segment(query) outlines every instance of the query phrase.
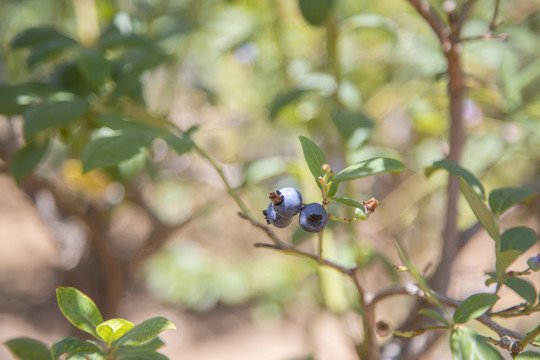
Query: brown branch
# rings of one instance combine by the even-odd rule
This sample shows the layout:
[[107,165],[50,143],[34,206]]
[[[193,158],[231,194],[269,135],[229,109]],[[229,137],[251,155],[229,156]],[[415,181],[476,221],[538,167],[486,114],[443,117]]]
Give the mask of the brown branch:
[[127,193],[126,198],[142,209],[150,220],[153,226],[152,230],[136,253],[129,259],[127,267],[131,273],[135,271],[141,262],[159,251],[170,237],[174,233],[185,227],[195,216],[193,213],[185,220],[179,224],[171,225],[166,224],[159,218],[151,207],[143,197],[140,189],[132,188]]
[[430,26],[435,33],[438,38],[440,43],[444,46],[448,41],[448,37],[450,33],[450,29],[446,23],[430,4],[425,0],[408,0],[408,1],[424,19]]
[[470,16],[473,8],[478,0],[467,0],[463,5],[457,20],[457,27],[456,27],[459,32],[455,34],[457,38],[459,35],[459,33],[462,29],[464,25],[464,24]]
[[[426,296],[422,290],[415,284],[407,284],[405,285],[395,286],[383,289],[379,291],[374,295],[372,296],[369,304],[374,306],[379,302],[388,298],[399,295],[415,296],[419,299],[426,300]],[[500,325],[490,318],[491,314],[485,314],[475,319],[498,334],[501,339],[508,336],[518,340],[522,339],[523,335],[515,331],[506,328]],[[436,297],[445,305],[449,307],[456,308],[460,306],[463,302],[451,298],[445,295],[439,293],[435,293]]]
[[322,258],[318,255],[307,252],[297,248],[282,241],[274,232],[271,228],[255,220],[246,214],[239,212],[238,215],[242,218],[248,221],[254,226],[265,232],[266,235],[272,240],[273,244],[265,243],[255,243],[254,246],[258,248],[264,248],[273,250],[310,259],[318,263],[322,266],[326,266],[334,269],[348,277],[353,281],[359,295],[360,306],[363,310],[363,317],[362,317],[364,332],[364,340],[359,349],[359,355],[361,359],[370,360],[374,360],[378,358],[379,349],[377,344],[374,330],[375,328],[375,317],[374,306],[371,305],[366,297],[366,292],[359,278],[356,266],[350,267],[346,267],[338,264],[330,260]]

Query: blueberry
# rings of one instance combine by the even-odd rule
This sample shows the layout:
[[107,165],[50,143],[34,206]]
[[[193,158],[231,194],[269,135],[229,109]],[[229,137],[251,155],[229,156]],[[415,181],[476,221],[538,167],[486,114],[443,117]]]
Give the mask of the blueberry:
[[274,209],[274,204],[270,203],[267,209],[268,210],[263,210],[263,213],[266,219],[267,223],[268,224],[272,224],[277,227],[279,228],[283,228],[289,225],[292,221],[293,217],[284,217],[276,213]]
[[328,216],[323,206],[317,203],[310,203],[302,208],[299,219],[299,223],[302,229],[307,232],[317,233],[324,230],[328,222]]
[[283,217],[292,217],[299,213],[302,207],[302,197],[299,191],[293,188],[289,187],[278,190],[274,193],[270,193],[269,197],[273,203],[275,212],[279,215]]
[[540,254],[537,255],[537,256],[529,258],[527,261],[527,263],[529,267],[532,271],[536,272],[540,270]]

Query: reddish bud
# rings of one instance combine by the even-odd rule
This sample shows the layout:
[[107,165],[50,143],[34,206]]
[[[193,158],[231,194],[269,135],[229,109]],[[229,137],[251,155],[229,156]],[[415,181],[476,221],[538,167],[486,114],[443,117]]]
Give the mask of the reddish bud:
[[379,336],[384,337],[390,335],[391,331],[389,324],[384,321],[378,321],[376,324],[376,331]]
[[365,201],[362,203],[368,212],[374,213],[375,210],[378,205],[378,203],[380,202],[373,197],[371,199],[366,202]]

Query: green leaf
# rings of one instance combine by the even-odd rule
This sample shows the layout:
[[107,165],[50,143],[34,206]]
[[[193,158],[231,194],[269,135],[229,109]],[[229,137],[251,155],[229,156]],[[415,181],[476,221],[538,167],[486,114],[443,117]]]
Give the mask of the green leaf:
[[96,330],[101,339],[109,345],[120,338],[134,327],[134,324],[124,319],[119,318],[115,318],[104,322],[102,324],[98,325]]
[[301,97],[305,93],[313,91],[313,89],[306,88],[295,88],[279,94],[276,96],[269,106],[270,114],[270,119],[275,119],[276,117],[282,109],[295,101]]
[[99,345],[92,341],[86,340],[81,339],[73,337],[66,337],[57,341],[51,348],[52,360],[58,360],[62,354],[67,354],[84,353],[95,352],[104,355],[103,351]]
[[47,346],[41,342],[33,339],[27,338],[15,338],[4,343],[16,359],[23,360],[51,360],[51,355]]
[[24,130],[25,138],[29,139],[44,130],[56,128],[66,125],[82,117],[88,111],[89,105],[87,101],[83,99],[77,99],[72,101],[46,102],[33,105],[27,108],[23,115],[24,119]]
[[355,133],[359,130],[371,129],[374,125],[373,121],[368,118],[363,112],[359,111],[353,112],[340,109],[332,115],[332,119],[335,125],[343,139],[348,140],[355,135]]
[[331,199],[342,204],[352,207],[362,209],[365,213],[365,208],[363,204],[355,200],[345,197],[332,197]]
[[332,180],[334,182],[338,182],[347,181],[360,178],[382,173],[398,171],[405,169],[404,164],[398,160],[390,158],[372,158],[374,159],[365,160],[349,166],[337,174]]
[[59,32],[55,29],[51,27],[36,27],[25,31],[17,35],[11,43],[11,48],[30,48],[31,51],[27,59],[27,63],[30,68],[40,62],[44,61],[68,48],[78,46],[78,43],[73,39]]
[[117,351],[115,353],[115,359],[118,360],[168,360],[168,358],[164,355],[154,351],[144,349],[142,350],[135,347],[122,347]]
[[535,244],[537,240],[537,236],[534,230],[527,227],[515,227],[507,230],[501,235],[500,244],[500,251],[503,252],[509,250],[518,250],[522,253],[529,249]]
[[526,301],[531,304],[534,304],[537,298],[537,294],[534,286],[529,282],[523,279],[516,277],[510,277],[505,281],[505,285],[511,289],[515,292]]
[[528,351],[524,351],[517,355],[514,359],[517,360],[536,360],[540,359],[540,353],[538,352]]
[[430,317],[448,326],[450,326],[450,325],[447,319],[442,315],[438,312],[432,309],[428,309],[426,308],[420,310],[419,313]]
[[112,69],[111,63],[105,58],[102,52],[94,48],[83,50],[77,60],[77,65],[82,74],[86,77],[86,79],[95,89],[99,89],[104,83],[107,77],[110,76]]
[[486,230],[491,237],[495,240],[497,249],[501,248],[500,247],[500,239],[499,226],[497,220],[493,215],[487,208],[477,193],[473,189],[469,183],[469,182],[462,178],[460,182],[462,192],[470,206],[473,212],[480,223]]
[[314,26],[319,26],[324,24],[332,8],[334,0],[299,0],[299,6],[303,16],[306,21],[310,24]]
[[483,186],[479,180],[470,172],[456,163],[446,159],[442,159],[433,163],[433,164],[425,169],[426,176],[429,177],[436,171],[440,169],[445,169],[450,173],[465,180],[474,190],[480,197],[482,201],[485,199],[485,192]]
[[120,345],[133,345],[142,343],[147,341],[158,335],[162,332],[167,329],[176,329],[175,325],[165,318],[163,317],[156,317],[147,320],[140,324],[135,327],[130,331],[118,340],[115,344]]
[[66,50],[78,46],[78,44],[75,40],[68,38],[56,38],[49,41],[35,46],[31,48],[31,51],[27,58],[27,64],[30,68],[42,62],[44,62],[60,54]]
[[42,139],[33,139],[23,147],[17,151],[13,158],[11,165],[11,173],[19,186],[26,176],[33,171],[38,164],[46,155],[49,145],[49,138],[44,138]]
[[325,173],[322,169],[323,165],[328,163],[324,154],[320,148],[312,141],[308,138],[303,136],[299,136],[304,156],[307,164],[310,170],[315,179],[316,183],[320,186],[319,177],[324,177]]
[[11,43],[11,47],[14,49],[19,48],[24,48],[33,47],[37,45],[49,42],[60,39],[63,39],[67,41],[75,42],[75,40],[61,33],[53,27],[43,26],[41,27],[35,27],[24,31],[15,36]]
[[185,136],[181,137],[174,135],[170,135],[165,137],[164,138],[164,139],[171,148],[179,155],[181,155],[188,152],[193,148],[195,144],[189,136]]
[[148,147],[155,138],[156,134],[151,132],[145,132],[134,130],[126,130],[117,135],[99,138],[88,143],[85,147],[82,154],[81,159],[83,166],[83,171],[86,172],[97,168],[117,165],[121,162],[129,159],[138,154],[144,148]]
[[99,115],[98,118],[99,124],[114,130],[130,130],[153,133],[157,136],[167,136],[170,132],[167,127],[165,121],[162,122],[158,120],[146,121],[142,121],[138,119],[133,119],[127,118],[117,113],[105,113]]
[[81,352],[79,353],[75,353],[67,356],[65,360],[104,360],[105,356],[101,353],[91,352]]
[[463,324],[478,317],[482,315],[486,312],[497,302],[499,298],[496,294],[488,293],[478,293],[470,296],[466,299],[463,302],[456,310],[453,317],[455,323]]
[[395,241],[394,244],[397,250],[399,256],[403,264],[408,270],[411,275],[417,283],[417,284],[424,293],[428,301],[437,306],[446,314],[450,317],[449,313],[445,306],[442,304],[433,291],[412,262],[399,242]]
[[98,338],[100,338],[96,331],[96,327],[103,322],[101,314],[93,301],[87,296],[73,287],[58,287],[56,290],[58,304],[60,309],[66,318],[76,327]]
[[479,335],[471,329],[464,327],[457,327],[451,332],[450,339],[450,346],[452,354],[454,360],[505,360],[496,349],[492,345],[488,343]]
[[133,345],[119,346],[119,349],[128,348],[132,349],[147,350],[151,350],[155,351],[164,345],[164,342],[157,336],[145,342],[139,344]]
[[499,215],[505,212],[506,210],[519,202],[528,200],[535,196],[536,192],[532,189],[520,187],[508,187],[494,190],[489,194],[489,198],[488,202],[492,211],[495,215]]
[[7,115],[18,115],[23,113],[26,108],[41,99],[59,91],[58,89],[48,84],[34,83],[27,83],[18,85],[0,84],[0,114]]
[[508,267],[509,266],[519,257],[520,253],[519,251],[515,250],[509,250],[507,251],[501,252],[497,254],[496,263],[496,270],[499,278],[500,278],[505,274]]

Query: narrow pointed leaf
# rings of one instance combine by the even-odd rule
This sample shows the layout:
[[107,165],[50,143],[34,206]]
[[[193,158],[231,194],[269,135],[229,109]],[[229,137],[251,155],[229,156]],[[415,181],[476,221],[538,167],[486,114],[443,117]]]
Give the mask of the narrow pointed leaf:
[[100,338],[96,331],[96,327],[103,322],[102,316],[94,302],[86,295],[74,288],[70,287],[58,287],[56,291],[58,304],[60,309],[66,318],[76,327],[84,331],[89,333],[95,337]]
[[363,161],[362,161],[347,167],[336,175],[333,179],[333,181],[338,182],[346,181],[382,173],[398,171],[405,169],[404,164],[398,160],[390,158],[375,158]]
[[534,190],[528,188],[518,187],[509,187],[493,190],[489,195],[489,204],[492,211],[495,215],[499,215],[505,212],[509,208],[522,201],[527,201],[537,194]]
[[432,309],[426,309],[421,309],[418,314],[422,314],[430,317],[448,326],[450,325],[449,322],[443,315],[436,311]]
[[332,200],[351,207],[363,209],[361,210],[365,211],[365,208],[363,204],[355,200],[345,197],[332,197]]
[[437,306],[446,314],[451,317],[448,311],[444,305],[440,301],[436,296],[425,280],[412,262],[399,242],[395,241],[394,243],[397,250],[399,256],[403,264],[408,270],[411,275],[415,280],[420,288],[425,294],[428,301]]
[[163,317],[156,317],[145,321],[135,327],[117,341],[117,345],[133,345],[142,343],[147,341],[158,335],[162,332],[167,329],[175,329],[176,327],[170,321]]
[[500,251],[503,252],[509,250],[516,250],[522,253],[529,249],[535,244],[537,240],[537,236],[534,230],[527,227],[516,227],[506,230],[501,236],[500,247]]
[[322,166],[328,163],[324,154],[320,148],[313,141],[306,137],[302,136],[299,137],[301,144],[302,148],[305,159],[308,166],[317,183],[320,186],[318,179],[319,177],[324,176],[325,172],[322,170]]
[[67,354],[85,353],[94,352],[99,353],[105,355],[103,351],[99,345],[94,342],[73,337],[67,337],[59,340],[52,346],[51,350],[52,360],[58,360],[62,354]]
[[471,329],[464,327],[458,327],[450,333],[450,344],[453,360],[505,360],[496,349],[492,345],[488,343],[479,335]]
[[446,159],[442,159],[433,163],[432,166],[426,168],[425,171],[427,177],[429,177],[436,171],[440,169],[445,169],[450,173],[465,180],[474,190],[480,197],[483,201],[485,198],[485,193],[484,188],[480,181],[470,172],[456,163]]
[[33,339],[27,338],[18,338],[7,341],[5,344],[10,351],[16,359],[23,360],[51,360],[51,355],[47,346],[41,342]]
[[473,212],[480,223],[487,231],[491,238],[495,240],[497,249],[499,248],[500,238],[499,227],[498,222],[491,212],[487,209],[485,205],[477,193],[472,188],[468,181],[467,181],[462,178],[461,181],[461,188],[462,192],[470,206]]
[[474,319],[482,315],[486,312],[497,302],[499,298],[497,295],[489,293],[481,293],[472,295],[463,301],[463,302],[456,310],[453,317],[455,323],[462,324]]

